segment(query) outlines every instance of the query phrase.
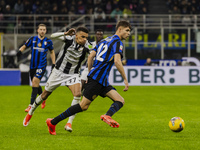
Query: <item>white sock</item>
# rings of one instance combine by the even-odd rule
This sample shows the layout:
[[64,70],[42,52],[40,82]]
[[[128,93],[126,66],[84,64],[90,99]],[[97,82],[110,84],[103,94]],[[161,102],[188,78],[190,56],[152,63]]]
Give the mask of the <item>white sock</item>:
[[[71,106],[72,106],[79,103],[81,99],[81,97],[74,97],[74,99],[72,101]],[[70,116],[67,123],[71,123],[71,125],[74,119],[76,114],[71,116]]]
[[41,97],[41,95],[39,95],[36,99],[32,106],[31,107],[30,111],[29,112],[28,111],[29,115],[33,115],[34,112],[39,105],[44,101]]

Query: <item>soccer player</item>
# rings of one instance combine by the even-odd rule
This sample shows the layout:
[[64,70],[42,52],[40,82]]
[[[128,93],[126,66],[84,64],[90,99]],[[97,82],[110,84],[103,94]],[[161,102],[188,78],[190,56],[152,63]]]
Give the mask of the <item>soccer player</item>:
[[76,104],[80,102],[81,96],[81,84],[80,73],[80,69],[82,65],[86,60],[89,54],[89,44],[87,40],[89,32],[87,28],[83,27],[78,27],[77,30],[73,29],[73,28],[67,31],[68,32],[56,33],[52,34],[51,37],[61,39],[64,43],[56,61],[55,67],[52,71],[51,75],[50,75],[45,87],[45,89],[42,94],[38,96],[36,100],[32,106],[30,110],[24,119],[23,124],[25,126],[27,126],[36,108],[58,87],[63,83],[70,89],[74,97],[73,100]]
[[[96,35],[95,33],[96,39],[96,41],[92,42],[90,42],[91,46],[91,49],[95,47],[99,41],[100,42],[103,38],[103,30],[99,29],[95,31]],[[86,63],[86,67],[83,71],[81,75],[81,88],[82,86],[81,91],[82,91],[84,87],[85,83],[87,79],[88,71],[87,65]],[[67,123],[64,128],[65,128],[66,131],[72,132],[72,123],[75,117],[75,115],[71,115],[73,116],[70,116]],[[80,102],[81,101],[77,101],[76,99],[73,99],[71,105],[74,105]]]
[[[108,124],[112,127],[118,128],[120,124],[111,118],[124,104],[124,98],[109,84],[108,79],[109,73],[114,63],[124,80],[125,87],[123,91],[127,91],[129,86],[124,70],[121,60],[122,56],[123,42],[122,44],[121,40],[127,39],[130,34],[131,26],[129,22],[125,21],[119,21],[116,26],[116,32],[114,36],[108,37],[100,42],[94,49],[90,54],[88,58],[88,69],[89,71],[87,84],[83,93],[83,97],[81,102],[68,108],[68,109],[56,117],[52,119],[48,118],[46,121],[50,134],[55,135],[56,133],[55,128],[58,123],[63,120],[70,116],[83,111],[87,110],[92,101],[99,95],[103,97],[108,97],[114,101],[110,108],[105,115],[101,115],[100,119]],[[94,63],[92,69],[92,63],[94,56],[95,58]]]
[[[31,108],[31,106],[34,102],[36,98],[37,94],[39,94],[39,96],[42,92],[42,89],[40,85],[39,86],[40,81],[44,74],[46,70],[47,62],[47,53],[49,49],[50,51],[50,55],[52,62],[52,69],[55,65],[55,53],[53,47],[53,42],[45,36],[47,30],[45,24],[39,24],[37,30],[38,34],[39,35],[30,37],[22,47],[21,46],[17,54],[18,58],[19,57],[23,54],[22,53],[26,48],[31,47],[31,56],[30,69],[29,73],[32,83],[32,91],[30,103],[28,107],[28,108],[25,109],[25,112],[28,112]],[[45,106],[45,100],[42,105],[42,110]]]

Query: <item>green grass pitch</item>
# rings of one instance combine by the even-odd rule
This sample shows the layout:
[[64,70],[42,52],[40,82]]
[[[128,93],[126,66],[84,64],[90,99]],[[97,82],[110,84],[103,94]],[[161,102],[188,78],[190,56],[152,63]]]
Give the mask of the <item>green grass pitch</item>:
[[[120,124],[120,128],[112,128],[100,120],[100,116],[108,110],[112,102],[112,101],[107,98],[98,97],[91,105],[87,111],[77,115],[73,123],[73,133],[70,133],[64,130],[67,119],[59,123],[56,127],[57,135],[54,136],[49,134],[45,121],[48,118],[52,118],[56,116],[67,109],[70,105],[73,97],[69,89],[63,86],[56,89],[48,99],[45,108],[41,110],[41,106],[36,110],[28,126],[24,127],[22,123],[26,114],[24,110],[28,105],[31,92],[31,86],[0,86],[0,149],[6,149],[10,150],[17,149],[21,150],[25,149],[30,150],[44,149],[75,150],[108,150],[112,149],[121,150],[163,150],[176,149],[174,150],[184,149],[188,150],[199,149],[200,145],[200,86],[134,86],[130,87],[128,92],[124,92],[122,91],[124,87],[118,86],[116,88],[121,95],[125,98],[125,104],[123,108],[112,117]],[[185,129],[179,133],[175,133],[170,130],[168,126],[169,120],[176,115],[183,118],[185,122]]]

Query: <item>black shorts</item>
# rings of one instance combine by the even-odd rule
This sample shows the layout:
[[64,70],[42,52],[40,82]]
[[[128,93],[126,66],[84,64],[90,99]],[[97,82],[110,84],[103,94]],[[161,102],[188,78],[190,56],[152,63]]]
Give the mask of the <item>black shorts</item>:
[[110,85],[108,86],[104,86],[96,81],[89,77],[88,76],[88,81],[85,87],[85,89],[83,93],[83,97],[84,96],[91,101],[93,101],[99,94],[102,97],[107,97],[104,95],[107,95],[105,94],[112,90],[116,90],[115,88]]
[[30,69],[29,73],[31,80],[31,82],[34,76],[40,79],[41,81],[41,79],[44,75],[46,71],[46,67],[39,69]]

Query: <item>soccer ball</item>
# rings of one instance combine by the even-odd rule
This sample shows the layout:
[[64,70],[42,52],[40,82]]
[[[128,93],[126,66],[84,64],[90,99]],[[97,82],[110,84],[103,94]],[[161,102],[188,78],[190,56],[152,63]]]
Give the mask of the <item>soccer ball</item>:
[[180,117],[173,117],[169,122],[169,127],[172,131],[177,132],[179,132],[183,130],[185,126],[184,120]]

